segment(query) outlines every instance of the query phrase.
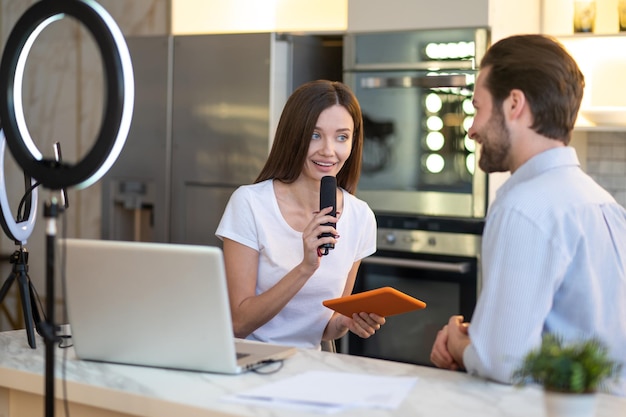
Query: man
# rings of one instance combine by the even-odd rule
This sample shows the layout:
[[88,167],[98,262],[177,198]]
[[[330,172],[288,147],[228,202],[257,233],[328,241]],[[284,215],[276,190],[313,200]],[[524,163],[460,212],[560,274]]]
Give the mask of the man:
[[[479,166],[486,172],[511,172],[511,176],[499,189],[487,216],[482,249],[483,286],[470,325],[460,316],[453,316],[438,334],[431,353],[431,361],[439,367],[449,369],[466,369],[468,373],[510,384],[512,374],[529,351],[539,346],[543,333],[555,333],[567,340],[598,337],[607,345],[612,358],[626,365],[626,210],[607,192],[582,171],[574,149],[568,146],[583,94],[584,78],[576,63],[560,44],[548,37],[537,35],[519,35],[500,40],[490,48],[482,61],[474,92],[473,103],[477,113],[468,135],[482,145]],[[609,392],[626,397],[626,368],[620,382],[611,386]]]

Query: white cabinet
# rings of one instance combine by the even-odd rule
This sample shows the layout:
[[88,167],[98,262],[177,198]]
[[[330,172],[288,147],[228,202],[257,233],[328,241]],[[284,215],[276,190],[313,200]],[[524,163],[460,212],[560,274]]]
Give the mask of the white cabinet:
[[573,23],[574,9],[572,0],[544,0],[542,7],[542,26],[543,32],[557,37],[574,57],[585,76],[586,85],[580,113],[576,126],[577,131],[626,131],[626,94],[621,92],[626,92],[626,32],[619,32],[618,0],[596,0],[596,17],[593,34],[573,33]]
[[488,27],[488,0],[441,0],[437,1],[427,0],[388,0],[384,1],[376,0],[348,0],[348,32],[388,31],[422,29],[456,28],[461,27]]
[[383,2],[379,0],[348,0],[348,32],[388,31],[401,30],[473,27],[490,27],[493,41],[515,33],[539,32],[540,22],[540,0],[471,0],[387,0]]
[[[573,35],[574,0],[543,0],[542,5],[542,32],[557,36]],[[616,34],[619,30],[618,5],[618,0],[595,0],[595,15],[594,34]]]
[[570,35],[557,37],[569,51],[577,62],[585,77],[585,89],[578,120],[576,126],[578,130],[626,131],[626,93],[626,64],[626,33],[611,35]]

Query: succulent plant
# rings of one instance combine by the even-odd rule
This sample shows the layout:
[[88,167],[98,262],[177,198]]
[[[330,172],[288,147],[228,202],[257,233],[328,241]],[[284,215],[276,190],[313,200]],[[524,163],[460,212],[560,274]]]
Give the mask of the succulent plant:
[[595,338],[565,344],[560,336],[547,334],[543,337],[541,346],[526,355],[521,365],[513,374],[513,380],[518,385],[523,385],[529,382],[534,382],[539,384],[549,391],[572,393],[587,393],[596,392],[604,382],[610,379],[619,377],[622,365],[609,357],[607,348],[601,341]]

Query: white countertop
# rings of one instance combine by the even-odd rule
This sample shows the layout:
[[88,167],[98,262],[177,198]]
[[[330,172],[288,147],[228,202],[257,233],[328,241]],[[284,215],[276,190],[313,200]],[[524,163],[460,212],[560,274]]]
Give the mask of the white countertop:
[[[294,356],[286,360],[282,369],[275,374],[263,375],[252,373],[235,376],[170,370],[90,362],[78,360],[71,349],[56,349],[55,369],[57,378],[55,392],[57,398],[63,398],[63,385],[61,379],[64,374],[69,401],[136,415],[156,417],[215,415],[292,417],[295,411],[283,408],[244,405],[223,401],[225,396],[313,370],[360,373],[389,376],[418,376],[418,382],[398,409],[391,411],[387,410],[356,408],[332,415],[344,417],[373,417],[406,416],[523,417],[544,415],[541,390],[532,387],[518,388],[485,381],[463,373],[413,365],[318,351],[301,350]],[[33,350],[28,346],[25,331],[20,330],[0,333],[0,387],[44,396],[44,358],[45,348],[42,338],[37,338],[37,349]],[[626,398],[598,394],[596,416],[626,416]],[[319,414],[298,411],[297,416],[319,416]]]

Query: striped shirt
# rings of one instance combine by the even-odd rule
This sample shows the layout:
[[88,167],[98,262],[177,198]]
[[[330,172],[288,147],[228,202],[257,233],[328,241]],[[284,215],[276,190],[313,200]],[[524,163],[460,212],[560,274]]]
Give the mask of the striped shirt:
[[471,343],[464,352],[464,363],[469,373],[510,384],[512,374],[528,351],[540,346],[542,334],[549,332],[559,334],[566,340],[597,337],[607,344],[612,357],[625,364],[621,384],[608,388],[611,393],[626,396],[626,210],[617,203],[612,196],[581,170],[575,150],[569,146],[546,151],[530,159],[513,174],[498,191],[494,203],[489,209],[483,238],[482,257],[483,285],[469,329]]

